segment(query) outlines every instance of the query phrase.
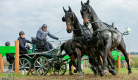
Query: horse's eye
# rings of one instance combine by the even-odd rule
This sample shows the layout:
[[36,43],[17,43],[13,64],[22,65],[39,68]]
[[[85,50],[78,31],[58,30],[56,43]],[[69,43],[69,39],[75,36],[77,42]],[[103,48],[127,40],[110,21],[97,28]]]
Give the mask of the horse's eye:
[[72,18],[72,15],[68,16],[71,18]]

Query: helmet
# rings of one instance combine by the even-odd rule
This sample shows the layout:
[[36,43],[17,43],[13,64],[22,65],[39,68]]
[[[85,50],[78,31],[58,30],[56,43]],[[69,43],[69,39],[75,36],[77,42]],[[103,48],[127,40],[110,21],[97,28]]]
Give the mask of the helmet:
[[43,23],[42,28],[47,28],[47,26],[48,25],[44,24]]
[[25,35],[25,34],[22,30],[21,32],[20,30],[19,35]]
[[5,46],[9,46],[10,44],[10,42],[6,42],[5,45]]

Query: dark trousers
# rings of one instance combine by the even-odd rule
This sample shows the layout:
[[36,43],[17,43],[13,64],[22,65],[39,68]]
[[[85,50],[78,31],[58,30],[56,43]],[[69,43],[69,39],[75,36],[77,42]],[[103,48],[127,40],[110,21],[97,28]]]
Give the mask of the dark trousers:
[[14,62],[15,58],[14,57],[15,53],[10,53],[12,54],[6,54],[7,62],[9,62],[9,64],[8,69],[12,69],[13,66],[12,66]]
[[46,50],[49,51],[51,50],[49,49],[53,49],[53,47],[51,43],[47,42],[45,43],[46,47]]
[[10,54],[6,54],[7,62],[11,63],[10,64],[14,63],[15,57],[14,59],[14,54],[16,53],[12,53]]
[[27,54],[29,52],[26,50],[19,50],[19,54]]

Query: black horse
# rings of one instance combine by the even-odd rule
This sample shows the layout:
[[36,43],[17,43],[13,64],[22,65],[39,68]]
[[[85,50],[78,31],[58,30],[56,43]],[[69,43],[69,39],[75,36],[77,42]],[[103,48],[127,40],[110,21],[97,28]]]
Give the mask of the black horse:
[[102,68],[104,71],[107,70],[108,63],[107,61],[107,57],[109,50],[110,52],[115,48],[116,48],[122,52],[124,54],[126,62],[127,62],[128,68],[128,74],[132,73],[131,70],[128,57],[128,53],[126,52],[126,48],[122,35],[119,31],[114,29],[110,26],[101,21],[98,17],[93,9],[89,4],[89,0],[87,2],[83,4],[81,1],[82,8],[81,11],[80,10],[83,19],[83,23],[87,26],[88,26],[90,22],[94,32],[93,38],[94,36],[96,40],[93,39],[96,46],[97,46],[96,48],[100,50],[104,53],[102,59],[103,57],[103,66]]
[[100,65],[97,61],[95,57],[96,56],[99,58],[97,59],[101,59],[99,57],[98,55],[95,55],[91,52],[94,52],[94,48],[93,50],[91,42],[92,35],[91,31],[88,29],[90,28],[88,28],[83,25],[81,25],[76,16],[74,12],[73,13],[71,9],[70,6],[68,11],[67,12],[64,8],[63,6],[63,9],[65,13],[65,17],[62,18],[62,21],[65,22],[66,22],[67,30],[68,33],[71,33],[73,30],[73,40],[72,38],[73,43],[75,46],[75,51],[77,55],[77,66],[79,74],[78,73],[79,77],[83,76],[83,73],[81,69],[81,55],[88,55],[90,64],[94,66],[97,66],[99,70],[100,72],[101,70],[99,66]]
[[[75,61],[77,57],[77,55],[75,51],[75,46],[72,41],[72,39],[71,39],[67,41],[62,44],[60,48],[61,52],[64,50],[66,53],[63,55],[61,56],[69,55],[71,59],[69,63],[69,74],[72,75],[73,75],[71,66],[73,65],[76,69],[74,69],[74,73],[77,73],[77,66],[75,62]],[[83,56],[82,54],[81,57]]]
[[[76,69],[74,69],[74,73],[77,73],[77,69],[78,71],[77,66],[75,62],[75,61],[77,57],[77,55],[75,51],[75,45],[73,43],[72,39],[69,40],[65,42],[61,45],[60,49],[61,53],[64,49],[65,53],[66,54],[60,55],[60,57],[64,57],[65,55],[69,55],[71,60],[70,59],[69,66],[69,74],[72,75],[73,75],[72,70],[72,66],[71,68],[72,64]],[[93,65],[92,64],[91,68],[95,75],[99,74],[98,73],[98,72],[97,68]],[[113,71],[111,70],[112,75],[113,73]],[[83,57],[83,54],[80,56]],[[84,53],[86,54],[85,51]],[[109,62],[110,64],[110,61]],[[102,63],[101,62],[101,64],[102,64]]]

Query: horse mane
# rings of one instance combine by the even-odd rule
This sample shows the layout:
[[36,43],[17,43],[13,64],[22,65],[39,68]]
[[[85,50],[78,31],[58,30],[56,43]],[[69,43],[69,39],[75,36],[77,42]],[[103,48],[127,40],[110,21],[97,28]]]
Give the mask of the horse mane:
[[93,18],[97,17],[98,18],[94,20],[100,20],[97,15],[93,8],[89,5],[88,6],[91,10],[93,14]]
[[[79,26],[81,26],[79,21],[75,13],[73,12],[72,12],[74,16],[73,18],[73,22],[76,21],[78,23],[75,23]],[[75,25],[75,24],[74,23],[74,25]]]

